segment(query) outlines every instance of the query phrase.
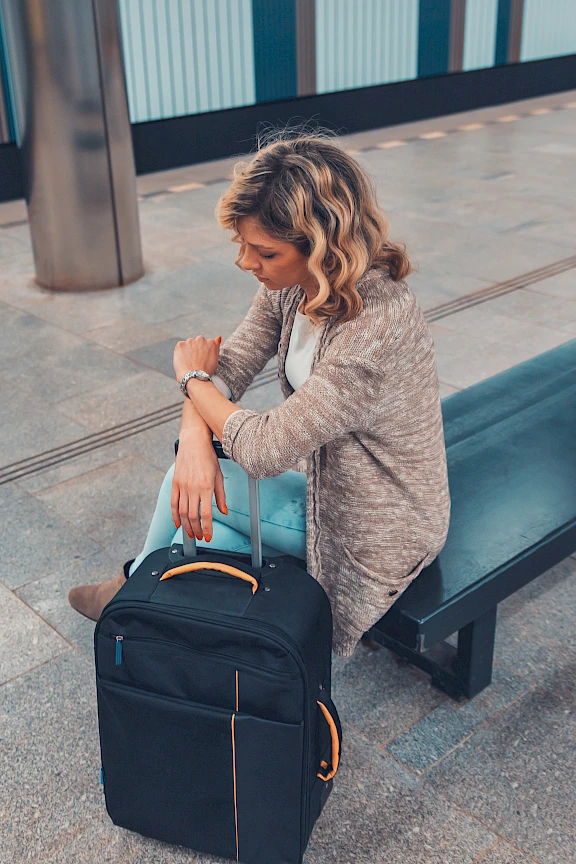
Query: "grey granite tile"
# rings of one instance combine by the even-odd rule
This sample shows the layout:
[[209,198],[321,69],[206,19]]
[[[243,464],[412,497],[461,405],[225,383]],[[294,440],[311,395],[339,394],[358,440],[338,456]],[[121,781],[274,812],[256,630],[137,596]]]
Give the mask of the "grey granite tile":
[[[442,795],[483,822],[488,828],[527,852],[543,864],[573,863],[576,859],[574,804],[574,772],[576,768],[576,718],[573,700],[570,707],[566,700],[556,695],[556,682],[551,679],[549,689],[534,688],[427,772],[426,778]],[[562,670],[563,675],[569,672],[574,698],[575,664],[570,669]]]
[[53,411],[53,406],[43,398],[42,388],[36,376],[36,389],[33,398],[25,394],[12,382],[8,383],[0,376],[0,425],[2,432],[0,439],[0,464],[4,467],[30,458],[53,448],[58,448],[85,435],[85,429],[79,424]]
[[[554,680],[559,695],[567,689],[568,702],[571,694],[570,670],[576,662],[576,649],[573,636],[576,607],[576,559],[568,557],[499,604],[495,646],[495,658],[498,663],[517,672],[528,680],[546,687]],[[566,670],[565,680],[557,673]]]
[[82,333],[83,338],[96,343],[116,353],[123,354],[128,352],[162,340],[171,334],[161,328],[144,324],[138,320],[127,317],[118,322],[103,327],[89,328]]
[[429,676],[384,648],[372,651],[358,643],[353,657],[333,669],[333,698],[343,722],[359,731],[363,737],[375,744],[382,745],[425,716],[448,699],[447,695],[431,686]]
[[56,571],[62,561],[80,561],[102,548],[97,543],[68,520],[61,517],[50,504],[42,502],[14,484],[0,485],[0,509],[3,515],[0,525],[0,547],[2,551],[2,570],[0,574],[0,581],[12,589]]
[[0,787],[0,845],[4,862],[46,861],[65,843],[87,827],[103,821],[103,802],[99,784],[100,765],[93,664],[71,649],[65,654],[1,686],[0,693],[2,783]]
[[[153,278],[157,280],[146,293],[134,299],[131,305],[131,316],[148,325],[159,326],[164,330],[164,322],[204,310],[220,310],[224,317],[232,295],[227,283],[230,279],[227,268],[217,265],[208,265],[198,263],[190,267],[183,267],[166,273],[156,274]],[[215,315],[214,319],[215,325],[219,317]],[[176,337],[186,334],[176,333]]]
[[[78,529],[82,530],[100,548],[106,548],[118,555],[121,561],[134,557],[134,549],[140,549],[146,536],[164,474],[138,456],[133,455],[123,460],[103,466],[80,477],[71,479],[37,494],[38,500]],[[93,551],[87,542],[88,553],[83,549],[82,559]]]
[[490,282],[485,280],[464,276],[439,272],[427,263],[409,276],[407,280],[410,287],[417,298],[421,308],[425,311],[433,309],[437,306],[461,297],[467,296],[488,286]]
[[168,844],[148,838],[126,829],[115,826],[108,817],[104,817],[106,821],[92,826],[80,832],[72,839],[53,851],[50,857],[44,857],[37,864],[86,864],[88,849],[92,860],[109,864],[229,864],[228,859],[206,857],[184,847]]
[[0,686],[9,679],[22,674],[70,649],[69,644],[44,620],[0,582]]
[[185,339],[184,335],[178,335],[127,352],[125,356],[133,360],[140,366],[144,366],[155,370],[172,379],[176,384],[173,363],[173,356],[176,343]]
[[[173,294],[175,298],[187,302],[188,306],[184,309],[175,306],[172,318],[180,312],[188,314],[209,305],[217,306],[224,310],[230,302],[245,301],[249,304],[260,284],[253,275],[223,260],[224,245],[222,241],[217,250],[206,250],[201,260],[187,266],[175,267],[169,271],[152,274],[149,279],[152,289],[157,295],[167,297]],[[140,299],[151,299],[149,290],[146,297],[142,295]],[[213,252],[213,258],[206,259],[209,252]]]
[[[64,353],[80,348],[85,343],[80,337],[48,322],[34,315],[29,315],[15,310],[11,310],[5,315],[3,310],[0,320],[0,364],[20,363],[22,358],[31,357],[37,364],[43,363],[47,354],[57,354]],[[10,308],[2,304],[4,311]]]
[[163,476],[174,461],[174,443],[178,438],[181,425],[180,417],[167,423],[163,423],[148,429],[130,439],[131,452],[140,456],[161,472]]
[[576,300],[576,267],[563,273],[549,278],[530,286],[528,290],[532,292],[562,299],[566,299],[572,301]]
[[447,700],[432,710],[424,717],[388,744],[386,749],[397,759],[415,772],[422,773],[474,733],[489,720],[529,690],[532,686],[529,682],[510,671],[494,666],[492,684],[475,697],[463,704],[457,704],[451,700]]
[[232,233],[225,232],[220,244],[201,251],[198,256],[202,262],[216,262],[220,264],[224,264],[229,268],[235,267],[235,261],[238,256],[239,248],[238,244],[231,240]]
[[351,732],[347,732],[342,751],[342,759],[333,790],[313,831],[305,860],[307,864],[372,864],[393,861],[414,864],[447,864],[456,860],[460,864],[472,864],[482,851],[493,845],[496,839],[492,832],[460,810],[449,805],[426,785],[380,751]]
[[[182,315],[162,322],[162,327],[169,335],[179,339],[185,339],[203,335],[207,338],[214,338],[221,334],[224,342],[231,335],[242,321],[244,316],[238,308],[232,307],[222,310],[208,306],[186,315]],[[246,311],[249,306],[247,303]]]
[[[18,480],[18,485],[32,494],[42,491],[65,481],[82,475],[102,466],[125,458],[134,452],[133,439],[129,437],[116,443],[109,443],[81,455],[32,473]],[[81,441],[84,436],[80,434],[75,437]],[[87,430],[83,430],[85,436]]]
[[[190,228],[182,228],[178,230],[174,227],[161,229],[156,225],[148,225],[141,220],[143,258],[146,275],[173,270],[178,267],[183,267],[199,261],[198,248],[190,249]],[[210,236],[208,232],[204,232],[204,236],[199,244],[201,248],[210,243]]]
[[[472,335],[498,345],[524,347],[529,349],[533,346],[538,350],[541,345],[555,344],[555,340],[567,341],[572,337],[569,332],[563,333],[559,313],[555,316],[552,308],[547,316],[543,309],[538,316],[537,304],[531,304],[529,292],[519,291],[494,299],[451,314],[438,320],[436,326],[458,332]],[[571,310],[567,307],[565,323],[569,323],[571,319]]]
[[448,319],[429,325],[434,341],[439,379],[459,389],[467,387],[507,369],[569,340],[570,334],[538,327],[518,321],[518,329],[524,331],[523,337],[515,343],[500,343],[484,334],[480,336],[453,330],[443,326],[443,321]]
[[494,848],[478,859],[477,864],[538,864],[538,862],[531,856],[507,843],[501,841],[496,844]]
[[13,228],[4,228],[0,234],[0,257],[4,260],[22,255],[28,256],[30,249],[30,240],[18,235],[22,234]]
[[[29,583],[15,591],[16,595],[20,598],[69,643],[81,650],[89,660],[94,656],[94,622],[86,618],[71,607],[67,599],[69,590],[76,586],[107,581],[120,573],[125,559],[121,558],[111,550],[98,552],[79,562],[62,561],[59,569],[50,575]],[[138,548],[130,558],[137,556]]]
[[104,382],[112,382],[128,378],[141,371],[141,367],[126,358],[112,353],[92,343],[81,340],[81,343],[66,350],[60,350],[44,354],[42,362],[39,357],[30,354],[22,355],[15,364],[4,364],[3,375],[6,381],[29,397],[34,397],[38,389],[38,368],[41,361],[42,373],[41,392],[43,401],[53,404],[73,395],[101,387]]
[[171,381],[159,371],[147,369],[130,376],[104,385],[77,396],[59,401],[56,407],[57,412],[77,422],[90,432],[100,432],[142,417],[147,414],[179,404],[183,398],[173,371]]
[[[479,239],[477,234],[471,229],[469,242],[461,251],[459,271],[464,275],[476,276],[496,282],[504,281],[522,274],[551,264],[573,254],[573,245],[568,239],[562,244],[557,237],[554,242],[540,238],[525,238],[506,235],[505,244],[496,244],[494,238],[488,237]],[[453,255],[457,254],[454,248]]]
[[33,268],[30,272],[5,275],[0,279],[0,298],[10,305],[53,324],[71,333],[81,333],[87,329],[112,325],[120,321],[125,317],[130,317],[130,313],[135,297],[149,289],[151,284],[145,277],[127,285],[95,292],[54,292],[36,285],[33,279]]
[[[477,310],[483,310],[495,316],[494,332],[499,335],[498,319],[502,317],[511,319],[515,322],[524,322],[556,330],[566,330],[571,333],[576,332],[576,270],[574,276],[574,300],[540,294],[535,291],[525,290],[518,290],[492,299],[486,303],[445,319],[445,326],[450,326],[451,322]],[[471,314],[467,320],[472,323],[475,315]]]

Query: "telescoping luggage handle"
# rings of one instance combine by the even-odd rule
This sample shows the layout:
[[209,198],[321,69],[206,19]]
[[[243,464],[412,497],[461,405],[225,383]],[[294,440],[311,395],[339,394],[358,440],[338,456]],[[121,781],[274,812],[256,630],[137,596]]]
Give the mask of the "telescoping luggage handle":
[[[252,566],[257,569],[262,567],[262,546],[260,516],[259,481],[248,475],[251,552]],[[197,557],[197,550],[196,541],[194,536],[190,538],[182,528],[183,540],[183,551],[184,557]],[[210,562],[210,568],[235,575],[248,581],[254,581],[253,592],[255,592],[258,584],[254,578],[240,570],[235,573],[230,572],[236,569]],[[212,443],[218,458],[227,459],[221,443],[217,438],[213,437]],[[208,569],[205,561],[202,566],[188,565],[182,565],[188,569],[184,571],[177,567],[170,571],[171,575],[176,575],[176,571],[183,572],[195,569]],[[179,439],[175,443],[175,456],[178,452]],[[168,577],[166,573],[162,578]]]

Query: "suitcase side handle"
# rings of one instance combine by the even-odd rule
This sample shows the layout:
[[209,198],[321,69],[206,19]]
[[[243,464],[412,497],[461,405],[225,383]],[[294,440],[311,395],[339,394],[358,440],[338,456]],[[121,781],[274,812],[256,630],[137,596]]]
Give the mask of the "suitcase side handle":
[[[259,481],[248,474],[250,525],[251,551],[252,567],[257,568],[262,568],[262,545],[260,515]],[[183,530],[183,553],[185,557],[195,557],[197,553],[196,541],[194,537],[190,538]],[[220,459],[228,459],[219,440],[213,435],[212,443],[216,456]],[[178,452],[179,438],[174,443],[175,457]]]
[[[331,780],[335,775],[339,766],[342,736],[342,732],[339,717],[334,704],[328,695],[326,691],[322,690],[317,703],[329,727],[331,738],[331,766],[325,775],[318,771],[317,776],[321,779],[325,781]],[[329,768],[328,764],[323,759],[319,765],[325,771]]]
[[208,561],[195,561],[195,562],[173,568],[167,571],[160,577],[159,581],[164,580],[176,575],[198,570],[209,570],[226,573],[251,583],[252,587],[252,593],[254,594],[258,588],[259,584],[255,577],[239,569],[223,563]]

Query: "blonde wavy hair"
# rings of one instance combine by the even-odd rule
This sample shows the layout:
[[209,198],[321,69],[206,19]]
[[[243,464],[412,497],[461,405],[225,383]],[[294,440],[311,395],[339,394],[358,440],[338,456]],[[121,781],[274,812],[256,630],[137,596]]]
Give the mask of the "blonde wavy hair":
[[389,222],[377,203],[375,188],[361,166],[334,141],[335,134],[325,129],[310,131],[300,126],[273,130],[259,139],[257,153],[250,162],[242,161],[235,165],[232,184],[220,199],[216,211],[216,217],[221,226],[235,232],[232,240],[242,245],[236,263],[238,267],[243,255],[243,244],[238,231],[238,219],[253,215],[267,234],[278,240],[293,243],[308,260],[308,269],[319,283],[319,293],[306,304],[306,313],[316,325],[330,318],[343,322],[353,319],[362,310],[362,299],[355,285],[370,268],[385,268],[393,280],[404,279],[412,270],[405,245],[388,241]]

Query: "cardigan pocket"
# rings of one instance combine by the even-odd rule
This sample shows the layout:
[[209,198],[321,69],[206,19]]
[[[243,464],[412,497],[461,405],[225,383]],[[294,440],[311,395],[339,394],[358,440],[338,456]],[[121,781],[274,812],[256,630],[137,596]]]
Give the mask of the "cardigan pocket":
[[378,575],[356,559],[345,545],[340,543],[344,552],[343,563],[343,575],[356,576],[356,580],[350,581],[342,580],[336,585],[333,605],[334,625],[334,645],[337,653],[343,652],[341,656],[351,656],[356,642],[360,636],[379,620],[397,600],[408,586],[434,556],[430,552],[423,558],[406,574],[400,576]]
[[431,553],[427,553],[410,571],[399,576],[392,576],[388,573],[378,574],[373,571],[360,562],[351,552],[343,542],[342,547],[351,564],[360,572],[364,574],[372,583],[376,583],[381,590],[389,586],[388,596],[393,596],[399,593],[411,582],[432,559]]

